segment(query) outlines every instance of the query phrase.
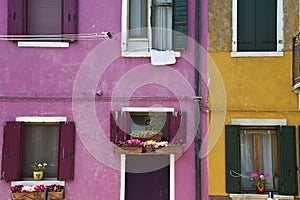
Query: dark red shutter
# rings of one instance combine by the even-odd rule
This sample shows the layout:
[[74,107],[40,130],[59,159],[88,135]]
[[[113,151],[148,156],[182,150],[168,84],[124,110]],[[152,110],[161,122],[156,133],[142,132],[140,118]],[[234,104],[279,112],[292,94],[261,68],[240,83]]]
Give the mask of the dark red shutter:
[[8,35],[21,35],[25,34],[26,15],[26,11],[25,0],[8,0]]
[[59,126],[59,135],[60,133],[59,140],[59,157],[58,166],[58,179],[61,180],[73,180],[74,178],[74,167],[75,147],[75,126],[74,122],[61,122]]
[[180,142],[185,143],[186,141],[186,113],[180,112],[174,112],[167,115],[169,115],[168,134],[169,142],[173,142],[175,143]]
[[[63,11],[63,34],[77,34],[78,32],[78,0],[64,0]],[[74,40],[77,38],[74,36],[67,36],[67,40]]]
[[24,123],[18,122],[6,122],[4,126],[3,145],[2,154],[2,158],[1,179],[2,179],[6,181],[12,181],[21,180],[22,176],[22,160],[23,154],[22,156],[23,148],[24,127]]
[[130,114],[129,112],[113,111],[110,115],[111,130],[110,133],[110,141],[112,142],[123,141],[129,138],[130,126],[129,128],[130,122]]

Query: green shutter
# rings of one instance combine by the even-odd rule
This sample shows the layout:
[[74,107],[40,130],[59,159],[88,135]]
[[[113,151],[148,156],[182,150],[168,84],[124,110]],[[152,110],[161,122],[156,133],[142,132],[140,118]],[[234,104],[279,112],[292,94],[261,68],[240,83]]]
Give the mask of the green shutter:
[[256,24],[255,28],[256,32],[256,50],[259,51],[276,51],[277,47],[277,0],[256,0]]
[[173,48],[175,50],[185,50],[187,46],[187,0],[173,0],[173,45],[174,45]]
[[229,193],[240,193],[240,188],[241,178],[235,175],[241,173],[240,164],[240,126],[236,125],[226,125],[225,128],[225,146],[226,166],[226,192]]
[[278,179],[279,189],[279,194],[290,195],[297,195],[298,193],[297,174],[296,151],[296,138],[295,127],[293,126],[282,126],[280,130],[277,131],[278,151],[278,165],[279,175]]
[[255,0],[238,0],[237,5],[238,6],[237,11],[237,43],[238,51],[254,51],[255,49]]

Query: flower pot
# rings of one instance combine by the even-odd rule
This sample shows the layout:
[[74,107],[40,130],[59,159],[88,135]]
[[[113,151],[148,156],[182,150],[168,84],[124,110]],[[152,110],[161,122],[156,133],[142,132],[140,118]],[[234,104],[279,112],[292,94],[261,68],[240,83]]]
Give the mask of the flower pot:
[[256,193],[259,194],[264,194],[265,192],[265,186],[256,186]]
[[162,135],[160,134],[152,134],[154,135],[150,135],[145,137],[135,137],[135,138],[145,142],[145,141],[152,140],[157,141],[155,142],[160,142],[162,139]]
[[43,177],[43,173],[44,172],[40,171],[35,172],[37,171],[33,172],[33,176],[34,180],[41,180]]

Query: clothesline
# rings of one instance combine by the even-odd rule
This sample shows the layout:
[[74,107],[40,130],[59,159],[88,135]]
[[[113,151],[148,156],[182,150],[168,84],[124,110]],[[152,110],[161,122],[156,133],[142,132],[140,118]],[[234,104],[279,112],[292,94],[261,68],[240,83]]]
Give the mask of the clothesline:
[[43,35],[0,35],[0,40],[13,40],[11,41],[18,40],[28,41],[33,40],[48,40],[46,41],[53,40],[59,40],[57,39],[64,40],[87,40],[102,39],[100,38],[107,39],[112,39],[113,37],[113,33],[111,32],[99,32],[95,33],[89,33],[69,34],[63,34]]

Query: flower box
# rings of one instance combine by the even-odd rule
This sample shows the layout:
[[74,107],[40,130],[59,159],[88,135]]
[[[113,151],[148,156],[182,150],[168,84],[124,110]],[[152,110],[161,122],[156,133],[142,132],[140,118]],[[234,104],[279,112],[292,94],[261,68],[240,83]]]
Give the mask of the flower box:
[[114,152],[117,154],[129,154],[142,153],[142,149],[144,148],[140,147],[136,147],[122,146],[115,146]]
[[[44,192],[40,191],[36,192],[13,192],[11,196],[11,199],[14,200],[44,200]],[[60,200],[64,199],[64,192],[62,191],[58,192],[48,192],[48,200]]]
[[142,154],[140,153],[147,154],[183,154],[184,152],[184,145],[173,145],[162,147],[156,148],[158,149],[153,149],[150,151],[146,149],[144,152],[142,147],[124,147],[115,145],[114,148],[115,155],[116,154]]

